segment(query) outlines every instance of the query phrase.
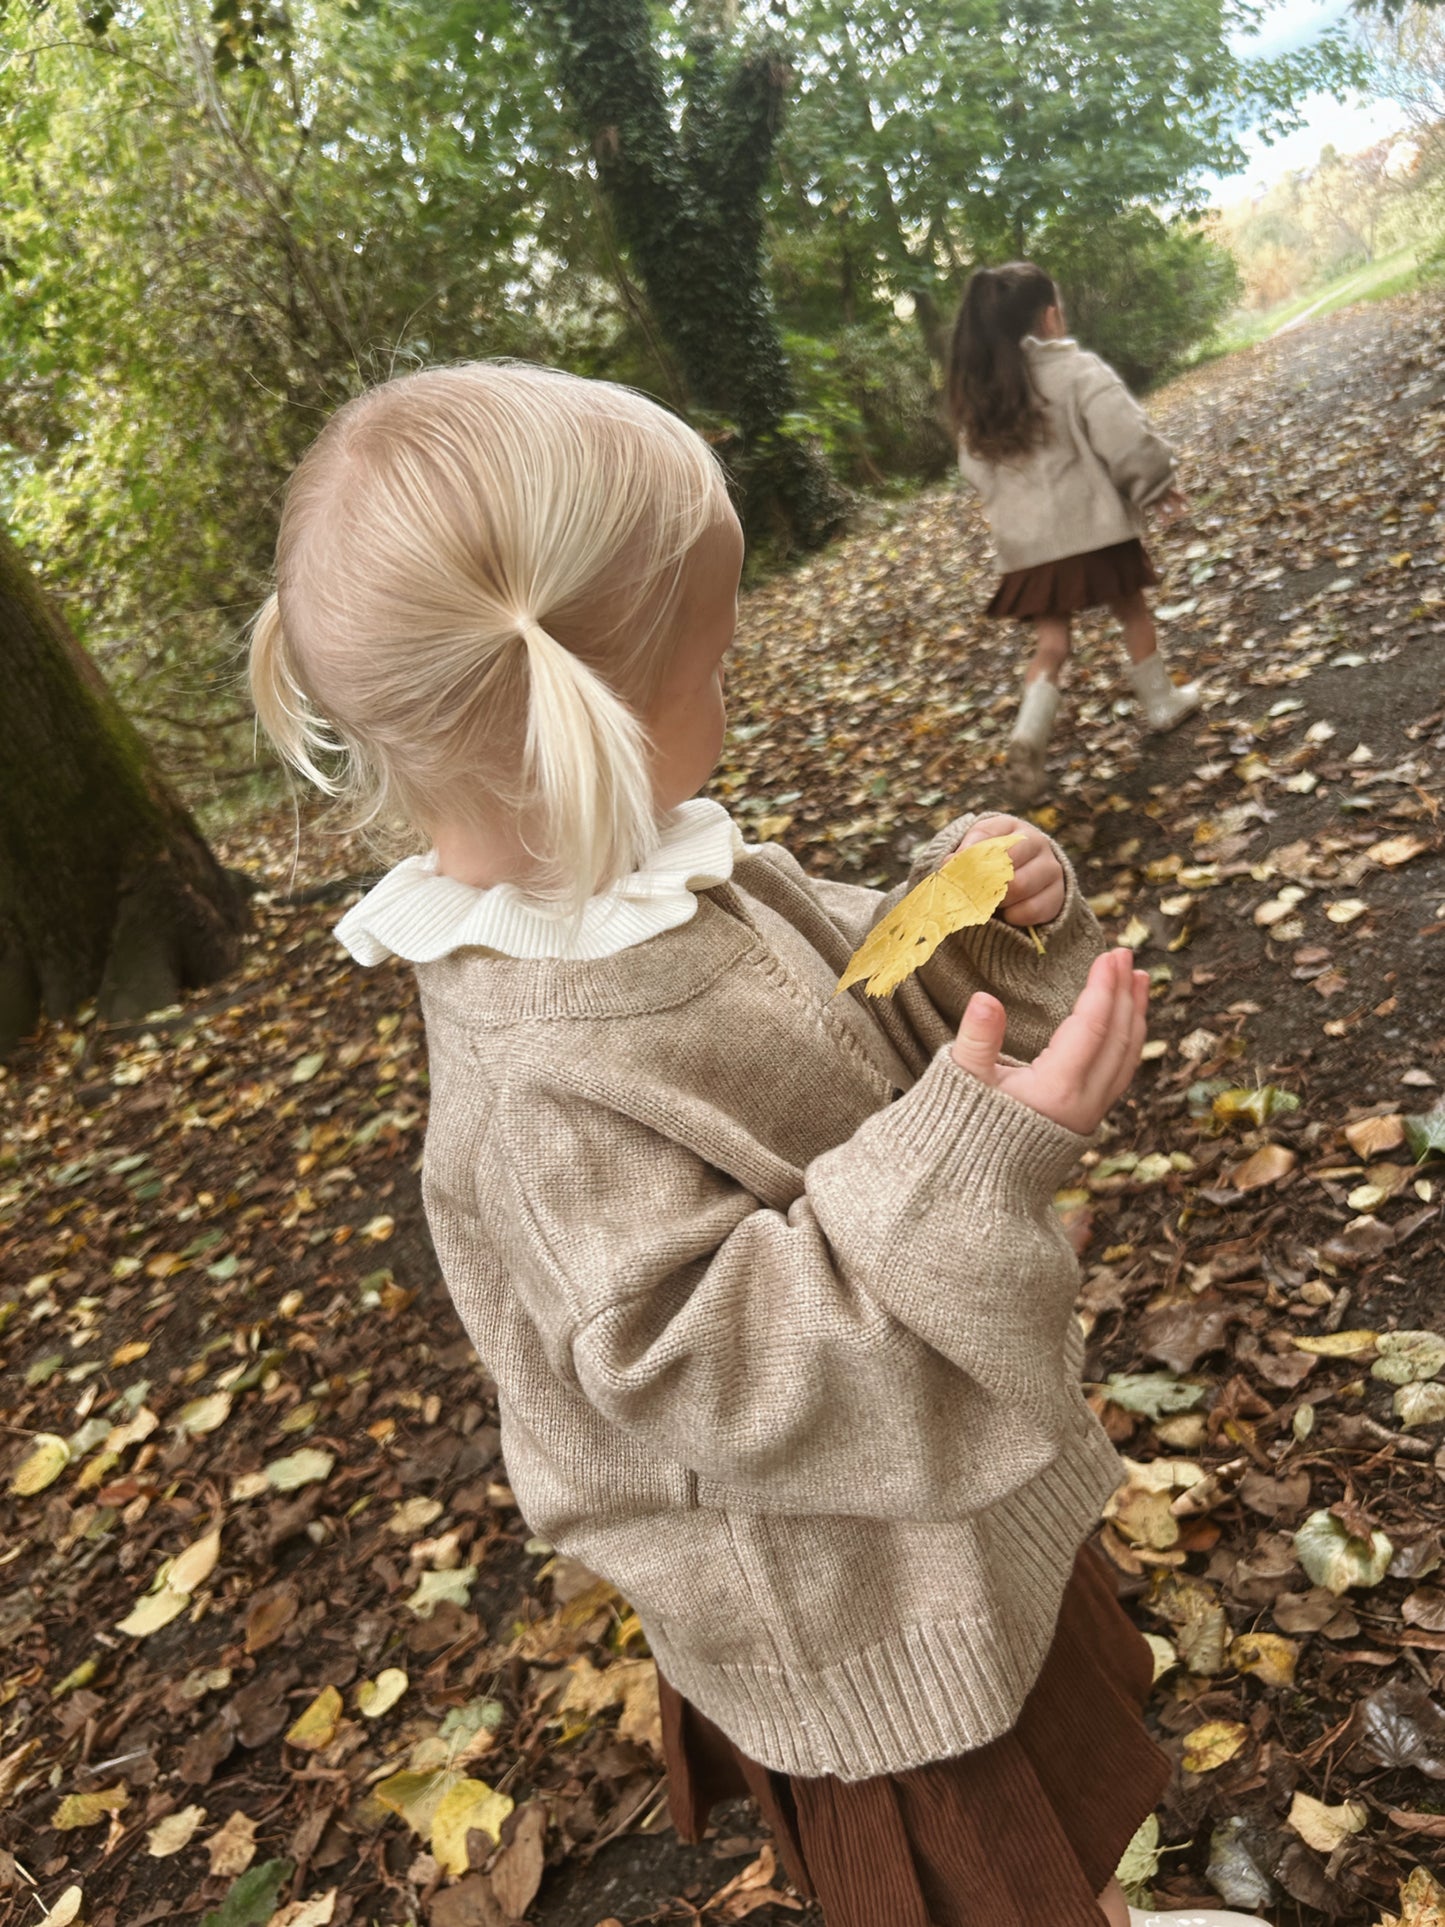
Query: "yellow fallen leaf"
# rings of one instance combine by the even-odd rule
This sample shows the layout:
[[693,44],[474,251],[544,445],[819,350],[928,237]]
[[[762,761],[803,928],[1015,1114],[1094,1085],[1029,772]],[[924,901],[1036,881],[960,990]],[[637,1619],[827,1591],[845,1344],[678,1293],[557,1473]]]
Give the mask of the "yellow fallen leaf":
[[69,1463],[70,1451],[65,1439],[56,1435],[40,1433],[33,1438],[31,1451],[18,1467],[11,1478],[10,1491],[16,1497],[32,1496],[45,1489],[57,1479]]
[[1297,1155],[1286,1146],[1268,1142],[1233,1169],[1229,1175],[1229,1183],[1237,1190],[1243,1192],[1279,1182],[1296,1168]]
[[1308,1353],[1321,1356],[1351,1356],[1371,1349],[1377,1342],[1379,1334],[1371,1330],[1353,1329],[1328,1334],[1296,1336],[1292,1341],[1295,1348]]
[[149,1857],[162,1858],[169,1857],[181,1851],[188,1845],[200,1825],[206,1819],[206,1809],[193,1804],[169,1815],[148,1830],[146,1839]]
[[177,1429],[195,1435],[202,1435],[217,1429],[229,1416],[233,1402],[231,1393],[220,1391],[192,1400],[180,1409],[176,1422]]
[[83,1904],[83,1890],[78,1884],[72,1884],[61,1893],[45,1915],[41,1927],[72,1927],[80,1920]]
[[1193,1730],[1184,1740],[1183,1765],[1188,1772],[1201,1773],[1215,1770],[1236,1756],[1250,1738],[1250,1729],[1241,1723],[1230,1721],[1210,1721]]
[[115,1350],[111,1358],[111,1368],[119,1368],[136,1361],[147,1355],[151,1347],[149,1340],[125,1342]]
[[328,1927],[333,1918],[338,1889],[332,1888],[321,1894],[302,1901],[291,1902],[270,1916],[265,1927]]
[[415,1771],[403,1769],[385,1779],[375,1787],[374,1794],[379,1803],[397,1814],[423,1839],[428,1837],[441,1802],[447,1793],[467,1776],[452,1770]]
[[1143,1908],[1153,1904],[1148,1885],[1158,1873],[1161,1860],[1158,1816],[1150,1814],[1143,1822],[1130,1841],[1117,1867],[1115,1876],[1129,1901]]
[[1285,1687],[1293,1686],[1299,1649],[1297,1643],[1281,1636],[1267,1633],[1247,1633],[1237,1637],[1232,1641],[1229,1651],[1230,1662],[1241,1672],[1254,1675],[1270,1686]]
[[1331,921],[1337,924],[1349,924],[1368,912],[1369,905],[1362,900],[1355,898],[1334,901],[1325,904],[1325,915]]
[[1384,1914],[1378,1927],[1445,1927],[1445,1890],[1426,1868],[1418,1866],[1400,1886],[1402,1913],[1398,1916]]
[[1145,1633],[1143,1636],[1153,1655],[1153,1680],[1156,1682],[1180,1663],[1178,1652],[1172,1641],[1161,1635]]
[[285,1734],[287,1743],[305,1750],[320,1750],[330,1745],[335,1736],[343,1711],[342,1696],[335,1686],[328,1685],[318,1694]]
[[166,1576],[166,1587],[175,1593],[191,1594],[210,1576],[218,1562],[221,1542],[221,1532],[219,1526],[183,1550],[172,1562]]
[[369,1720],[379,1718],[392,1708],[408,1690],[409,1678],[405,1671],[398,1668],[385,1668],[373,1680],[363,1680],[356,1689],[356,1702],[358,1711]]
[[93,1825],[122,1810],[129,1802],[129,1791],[122,1783],[110,1787],[68,1795],[59,1802],[50,1823],[55,1830],[68,1831]]
[[1348,1802],[1331,1807],[1301,1792],[1295,1792],[1286,1822],[1309,1846],[1322,1853],[1330,1854],[1348,1837],[1363,1830],[1368,1820],[1368,1808],[1361,1802]]
[[556,1710],[561,1715],[590,1719],[611,1708],[621,1707],[616,1729],[621,1737],[631,1739],[661,1755],[661,1728],[656,1666],[651,1659],[618,1660],[601,1672],[585,1656],[575,1660],[568,1669],[569,1681]]
[[437,1806],[430,1835],[432,1853],[443,1870],[457,1877],[467,1872],[469,1865],[466,1842],[469,1831],[481,1831],[499,1844],[502,1826],[516,1804],[511,1796],[497,1792],[484,1781],[463,1778],[447,1789]]
[[188,1608],[192,1604],[188,1595],[164,1587],[158,1591],[142,1597],[123,1620],[116,1623],[116,1629],[135,1638],[145,1638],[164,1627]]
[[874,928],[850,960],[837,988],[840,993],[865,978],[868,996],[889,996],[918,968],[926,963],[946,937],[961,929],[987,922],[1006,896],[1014,872],[1008,849],[1023,838],[1021,833],[981,840],[956,854],[912,890]]

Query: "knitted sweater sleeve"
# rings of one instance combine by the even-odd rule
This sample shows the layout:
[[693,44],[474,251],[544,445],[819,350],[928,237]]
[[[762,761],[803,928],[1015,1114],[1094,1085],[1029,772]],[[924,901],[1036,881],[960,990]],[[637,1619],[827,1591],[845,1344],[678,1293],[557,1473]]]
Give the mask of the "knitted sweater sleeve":
[[1099,358],[1086,354],[1079,356],[1082,364],[1078,402],[1084,433],[1122,496],[1142,510],[1167,492],[1175,480],[1175,460],[1171,447],[1153,428],[1145,412],[1115,371]]
[[1075,1135],[965,1074],[942,1052],[910,1092],[869,1118],[850,1140],[814,1160],[792,1207],[776,1210],[675,1139],[662,1119],[630,1116],[578,1088],[530,1089],[525,1116],[497,1118],[488,1184],[503,1174],[512,1194],[499,1202],[511,1227],[504,1256],[509,1283],[560,1372],[615,1428],[690,1473],[703,1503],[741,1503],[764,1511],[955,1519],[989,1506],[1035,1477],[1089,1425],[1080,1392],[1075,1263],[1050,1202],[1083,1143]]

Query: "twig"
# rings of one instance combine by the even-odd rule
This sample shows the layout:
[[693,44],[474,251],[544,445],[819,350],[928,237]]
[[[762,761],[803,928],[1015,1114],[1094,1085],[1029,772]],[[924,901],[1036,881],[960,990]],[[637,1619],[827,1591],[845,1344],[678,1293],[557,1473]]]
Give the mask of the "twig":
[[590,1859],[606,1845],[629,1829],[633,1822],[653,1801],[666,1784],[666,1775],[663,1775],[627,1813],[622,1820],[583,1849],[580,1858]]

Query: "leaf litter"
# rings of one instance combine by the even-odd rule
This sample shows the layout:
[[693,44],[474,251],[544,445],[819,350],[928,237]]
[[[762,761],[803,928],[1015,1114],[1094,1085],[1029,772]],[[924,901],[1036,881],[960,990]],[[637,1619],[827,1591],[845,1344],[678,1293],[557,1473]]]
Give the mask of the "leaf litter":
[[[445,1306],[421,1223],[416,1169],[426,1105],[424,1042],[407,973],[353,971],[328,936],[341,900],[287,900],[368,861],[347,839],[307,837],[295,881],[289,817],[231,836],[223,854],[257,882],[257,936],[237,977],[150,1026],[53,1028],[0,1079],[8,1272],[0,1303],[5,1410],[0,1785],[8,1848],[50,1908],[115,1927],[166,1901],[214,1927],[364,1921],[595,1927],[599,1919],[805,1920],[746,1808],[694,1850],[666,1832],[650,1661],[626,1601],[530,1538],[504,1481],[493,1393]],[[1441,506],[1418,486],[1445,452],[1441,413],[1412,399],[1445,349],[1438,313],[1409,300],[1342,315],[1185,378],[1154,404],[1183,449],[1197,507],[1157,548],[1181,597],[1167,629],[1177,665],[1212,692],[1197,723],[1144,751],[1120,709],[1117,646],[1084,622],[1039,826],[1061,838],[1111,939],[1132,943],[1151,978],[1151,1056],[1058,1207],[1081,1261],[1091,1400],[1133,1470],[1099,1541],[1156,1659],[1148,1720],[1176,1767],[1138,1871],[1160,1905],[1311,1906],[1430,1927],[1445,1775],[1445,1410],[1439,1409],[1445,1153],[1441,825],[1445,711],[1425,666],[1445,633],[1445,606],[1426,567],[1390,568],[1389,553],[1439,549]],[[961,808],[990,808],[1022,659],[976,616],[991,577],[976,525],[946,492],[871,511],[849,542],[744,598],[731,745],[714,787],[749,834],[778,834],[814,872],[884,886],[904,876],[911,849]]]

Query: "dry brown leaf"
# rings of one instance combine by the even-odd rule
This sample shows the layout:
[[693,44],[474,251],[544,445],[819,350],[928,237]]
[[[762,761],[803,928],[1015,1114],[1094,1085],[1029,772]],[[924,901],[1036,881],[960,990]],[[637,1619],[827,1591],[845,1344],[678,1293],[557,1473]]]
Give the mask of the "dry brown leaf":
[[1361,1802],[1347,1802],[1334,1806],[1329,1806],[1299,1791],[1294,1794],[1286,1823],[1319,1853],[1330,1854],[1346,1839],[1363,1830],[1368,1820],[1368,1808]]
[[1244,1192],[1277,1183],[1294,1171],[1298,1162],[1296,1153],[1288,1147],[1274,1143],[1266,1143],[1229,1172],[1228,1183],[1233,1189]]
[[964,928],[986,923],[1003,901],[1015,871],[1007,850],[1023,838],[1021,833],[984,839],[957,853],[911,891],[874,928],[850,960],[837,986],[840,993],[866,978],[865,992],[872,997],[888,996],[930,958],[946,937]]
[[245,1872],[254,1858],[256,1850],[255,1838],[257,1822],[238,1808],[204,1844],[209,1858],[210,1872],[213,1877],[232,1879]]

